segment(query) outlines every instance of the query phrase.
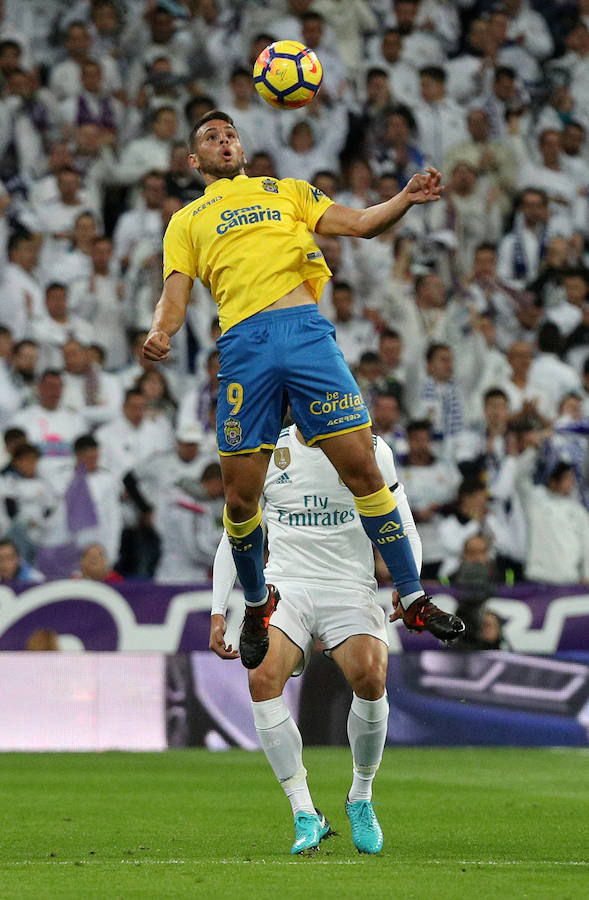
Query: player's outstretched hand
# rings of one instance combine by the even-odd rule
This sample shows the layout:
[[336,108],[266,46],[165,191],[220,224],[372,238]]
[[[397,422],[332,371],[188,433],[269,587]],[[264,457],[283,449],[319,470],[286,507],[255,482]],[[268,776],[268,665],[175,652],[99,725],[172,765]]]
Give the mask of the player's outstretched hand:
[[406,185],[405,190],[412,204],[421,204],[429,202],[434,202],[440,199],[445,187],[441,183],[442,175],[438,170],[432,167],[425,167],[425,174],[419,173],[415,174]]
[[226,622],[224,616],[217,614],[211,615],[211,623],[209,645],[209,649],[216,653],[221,659],[236,659],[239,655],[238,649],[233,650],[231,644],[226,645],[224,636],[226,629]]
[[389,622],[393,622],[402,619],[404,611],[402,606],[400,602],[400,596],[398,590],[394,588],[392,596],[393,608],[393,612],[389,616]]
[[168,334],[162,331],[151,331],[148,336],[143,346],[143,355],[148,359],[154,361],[162,361],[168,358],[171,348],[170,339]]

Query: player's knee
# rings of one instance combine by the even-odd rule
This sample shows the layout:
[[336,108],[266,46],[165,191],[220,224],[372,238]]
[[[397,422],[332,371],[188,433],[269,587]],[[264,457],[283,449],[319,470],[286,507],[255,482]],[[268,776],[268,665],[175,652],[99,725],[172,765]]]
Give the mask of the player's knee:
[[232,521],[239,522],[246,521],[255,515],[258,507],[259,497],[256,492],[246,485],[237,485],[226,485],[225,490],[225,499],[228,517]]
[[351,687],[356,695],[362,699],[371,700],[376,700],[383,696],[386,687],[387,662],[385,659],[375,658],[366,661],[364,665],[360,666],[352,673],[349,679]]
[[383,487],[383,477],[375,462],[374,453],[369,453],[355,456],[340,472],[342,479],[353,495],[359,497],[374,493]]
[[280,695],[284,686],[279,671],[272,666],[263,664],[257,668],[249,671],[249,686],[251,699],[255,702],[259,702],[271,699]]

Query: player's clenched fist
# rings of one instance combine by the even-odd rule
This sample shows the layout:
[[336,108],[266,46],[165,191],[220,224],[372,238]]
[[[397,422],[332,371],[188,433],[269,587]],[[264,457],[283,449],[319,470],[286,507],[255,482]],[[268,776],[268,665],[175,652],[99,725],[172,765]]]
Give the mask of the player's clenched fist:
[[167,358],[171,349],[170,339],[168,334],[162,331],[151,331],[148,336],[143,346],[143,354],[147,359],[155,361],[161,361]]

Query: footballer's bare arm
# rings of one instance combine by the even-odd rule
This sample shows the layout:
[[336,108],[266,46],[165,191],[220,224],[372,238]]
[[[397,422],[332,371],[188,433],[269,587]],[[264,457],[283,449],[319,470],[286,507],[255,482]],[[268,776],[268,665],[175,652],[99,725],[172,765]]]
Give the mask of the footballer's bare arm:
[[155,361],[162,361],[167,358],[171,350],[170,337],[180,329],[184,321],[192,287],[193,281],[190,277],[174,270],[166,279],[161,297],[156,306],[150,330],[143,347],[143,353],[146,358]]
[[425,173],[419,173],[413,176],[403,190],[388,201],[360,210],[334,204],[328,208],[317,223],[316,232],[322,235],[333,235],[369,238],[377,236],[392,226],[414,205],[439,201],[445,188],[441,183],[441,173],[432,167],[426,167]]

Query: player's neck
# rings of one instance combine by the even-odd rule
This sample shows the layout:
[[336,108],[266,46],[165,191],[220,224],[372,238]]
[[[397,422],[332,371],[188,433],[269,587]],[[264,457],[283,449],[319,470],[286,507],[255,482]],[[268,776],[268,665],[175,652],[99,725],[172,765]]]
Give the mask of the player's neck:
[[220,180],[232,180],[240,175],[245,175],[245,169],[242,168],[237,172],[231,175],[217,175],[210,173],[201,173],[203,179],[207,187],[212,184]]

